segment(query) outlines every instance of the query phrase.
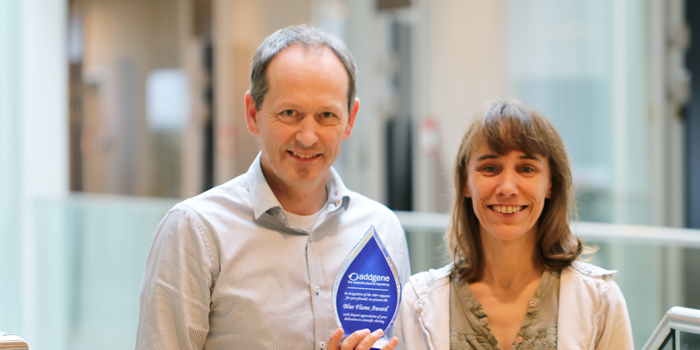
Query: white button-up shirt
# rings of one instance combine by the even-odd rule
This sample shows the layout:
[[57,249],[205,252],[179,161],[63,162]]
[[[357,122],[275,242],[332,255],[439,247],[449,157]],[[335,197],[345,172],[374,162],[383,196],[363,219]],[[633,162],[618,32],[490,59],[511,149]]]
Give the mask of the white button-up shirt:
[[410,271],[405,233],[393,212],[381,204],[347,189],[333,168],[327,180],[328,199],[310,233],[290,226],[283,209],[264,178],[259,154],[247,173],[197,196],[179,203],[167,214],[158,227],[149,256],[141,289],[139,322],[136,349],[324,349],[331,333],[338,327],[332,305],[331,289],[335,275],[341,264],[368,229],[374,225],[398,270],[402,283],[408,282]]

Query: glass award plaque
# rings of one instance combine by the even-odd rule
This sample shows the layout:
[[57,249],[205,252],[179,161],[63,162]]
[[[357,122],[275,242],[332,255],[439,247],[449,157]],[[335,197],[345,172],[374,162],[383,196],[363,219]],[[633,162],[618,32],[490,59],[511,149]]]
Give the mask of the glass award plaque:
[[[345,260],[339,269],[335,277],[332,290],[332,300],[337,322],[343,329],[347,336],[358,330],[367,329],[371,331],[381,329],[385,332],[391,327],[397,315],[401,298],[401,282],[396,267],[372,225],[367,232]],[[386,343],[388,339],[384,338],[375,343],[375,347]]]

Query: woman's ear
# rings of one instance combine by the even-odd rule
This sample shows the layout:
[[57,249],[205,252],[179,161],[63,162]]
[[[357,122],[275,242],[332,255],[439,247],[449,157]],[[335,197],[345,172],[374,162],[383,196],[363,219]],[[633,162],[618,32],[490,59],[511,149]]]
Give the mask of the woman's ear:
[[471,196],[471,194],[468,183],[466,185],[465,183],[464,191],[464,195],[466,198],[470,198]]

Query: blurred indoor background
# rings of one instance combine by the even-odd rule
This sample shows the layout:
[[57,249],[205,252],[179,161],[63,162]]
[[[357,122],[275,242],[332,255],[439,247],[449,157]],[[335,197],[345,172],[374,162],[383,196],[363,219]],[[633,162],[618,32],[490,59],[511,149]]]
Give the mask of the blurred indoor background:
[[490,96],[518,97],[544,114],[560,130],[573,164],[581,237],[600,248],[593,262],[620,271],[616,278],[628,302],[637,349],[641,348],[669,306],[700,307],[700,182],[700,133],[700,88],[690,75],[700,76],[700,3],[692,0],[0,0],[0,330],[24,336],[35,350],[134,348],[140,283],[155,227],[171,205],[244,173],[260,149],[256,139],[248,134],[244,118],[244,98],[253,54],[263,39],[279,28],[308,22],[342,37],[353,53],[358,67],[358,96],[362,102],[353,136],[344,143],[336,167],[348,187],[399,211],[409,240],[413,272],[440,266],[446,261],[442,239],[447,216],[419,213],[447,213],[452,203],[452,165],[463,133],[475,107]]

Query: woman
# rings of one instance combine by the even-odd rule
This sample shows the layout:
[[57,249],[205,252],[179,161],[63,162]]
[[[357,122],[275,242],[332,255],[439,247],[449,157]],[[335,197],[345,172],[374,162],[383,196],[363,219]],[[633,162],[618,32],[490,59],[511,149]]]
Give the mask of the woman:
[[577,260],[585,246],[569,229],[570,208],[574,199],[569,161],[562,141],[552,124],[529,106],[515,100],[497,100],[486,103],[478,112],[463,138],[455,164],[455,188],[457,193],[450,226],[446,236],[453,263],[440,269],[415,274],[404,288],[401,307],[395,331],[401,349],[633,349],[631,328],[625,301],[613,278],[615,273]]

